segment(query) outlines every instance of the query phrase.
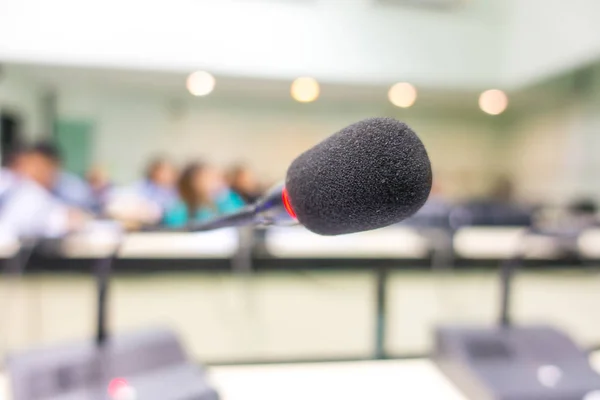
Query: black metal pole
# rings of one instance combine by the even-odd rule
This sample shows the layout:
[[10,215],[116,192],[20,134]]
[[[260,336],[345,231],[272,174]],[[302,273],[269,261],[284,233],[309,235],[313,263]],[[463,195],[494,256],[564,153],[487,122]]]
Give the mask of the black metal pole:
[[112,269],[113,256],[99,260],[96,266],[97,286],[97,313],[96,336],[96,345],[101,346],[106,342],[107,336],[107,319],[108,297],[110,276]]
[[119,238],[115,250],[107,257],[99,259],[95,267],[97,287],[97,307],[96,330],[96,343],[98,347],[104,346],[108,338],[108,313],[109,299],[110,279],[113,267],[113,263],[118,256],[119,251],[121,247],[122,238]]
[[15,254],[11,257],[5,260],[4,273],[8,276],[14,276],[18,277],[22,276],[30,260],[32,255],[39,243],[39,239],[26,239],[22,240]]
[[505,260],[500,264],[500,281],[501,291],[500,308],[499,323],[501,327],[509,328],[512,324],[510,310],[514,277],[516,271],[521,264],[525,256],[525,247],[524,243],[528,234],[532,232],[532,228],[528,228],[524,233],[520,239],[516,254],[512,257]]
[[376,268],[376,314],[375,337],[376,340],[375,345],[375,359],[386,359],[385,344],[387,325],[386,317],[387,311],[387,286],[388,268],[384,266]]
[[501,303],[499,321],[501,327],[511,327],[510,309],[510,305],[513,279],[515,270],[518,263],[518,258],[512,258],[503,262],[500,267]]
[[253,270],[253,252],[255,237],[255,228],[246,226],[238,228],[237,231],[239,242],[237,253],[232,258],[232,269],[235,273],[246,274],[250,274]]

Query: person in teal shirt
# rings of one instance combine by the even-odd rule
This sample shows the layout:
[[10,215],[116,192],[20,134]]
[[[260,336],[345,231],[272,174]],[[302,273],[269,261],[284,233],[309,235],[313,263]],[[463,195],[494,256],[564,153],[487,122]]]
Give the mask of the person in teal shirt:
[[193,163],[184,169],[178,183],[180,201],[165,212],[163,222],[168,227],[180,227],[192,222],[203,222],[222,215],[232,213],[242,208],[245,204],[241,197],[228,188],[217,169],[201,163]]

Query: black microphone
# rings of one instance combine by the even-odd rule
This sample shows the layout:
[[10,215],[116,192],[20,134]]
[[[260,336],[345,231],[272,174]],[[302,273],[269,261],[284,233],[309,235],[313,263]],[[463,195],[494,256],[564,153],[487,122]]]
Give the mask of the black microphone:
[[411,216],[422,207],[430,193],[432,181],[431,165],[425,148],[419,137],[405,124],[392,118],[370,118],[351,125],[334,134],[296,158],[289,167],[284,185],[277,185],[260,200],[236,213],[203,223],[188,226],[186,230],[199,231],[254,224],[261,225],[285,224],[296,221],[315,233],[323,235],[336,235],[371,230],[395,224]]

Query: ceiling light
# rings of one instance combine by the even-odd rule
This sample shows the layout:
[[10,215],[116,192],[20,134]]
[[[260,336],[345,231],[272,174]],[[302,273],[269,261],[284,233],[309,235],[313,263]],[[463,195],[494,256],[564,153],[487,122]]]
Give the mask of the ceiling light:
[[196,71],[188,76],[186,84],[188,90],[192,95],[197,96],[205,96],[211,93],[214,89],[216,81],[214,77],[210,73],[203,71]]
[[391,103],[397,107],[406,108],[411,107],[415,103],[417,96],[417,91],[415,87],[409,83],[404,82],[400,82],[393,85],[390,89],[388,93],[388,97]]

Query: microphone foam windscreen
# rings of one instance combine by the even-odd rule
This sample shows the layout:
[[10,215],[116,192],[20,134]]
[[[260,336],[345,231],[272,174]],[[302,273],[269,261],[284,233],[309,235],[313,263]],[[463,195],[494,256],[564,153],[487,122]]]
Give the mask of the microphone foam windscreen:
[[406,124],[391,118],[370,118],[346,127],[297,157],[288,169],[286,180],[286,187],[292,207],[300,223],[313,232],[324,235],[336,235],[376,229],[396,223],[410,216],[420,209],[427,199],[431,190],[432,174],[429,158],[422,142]]

